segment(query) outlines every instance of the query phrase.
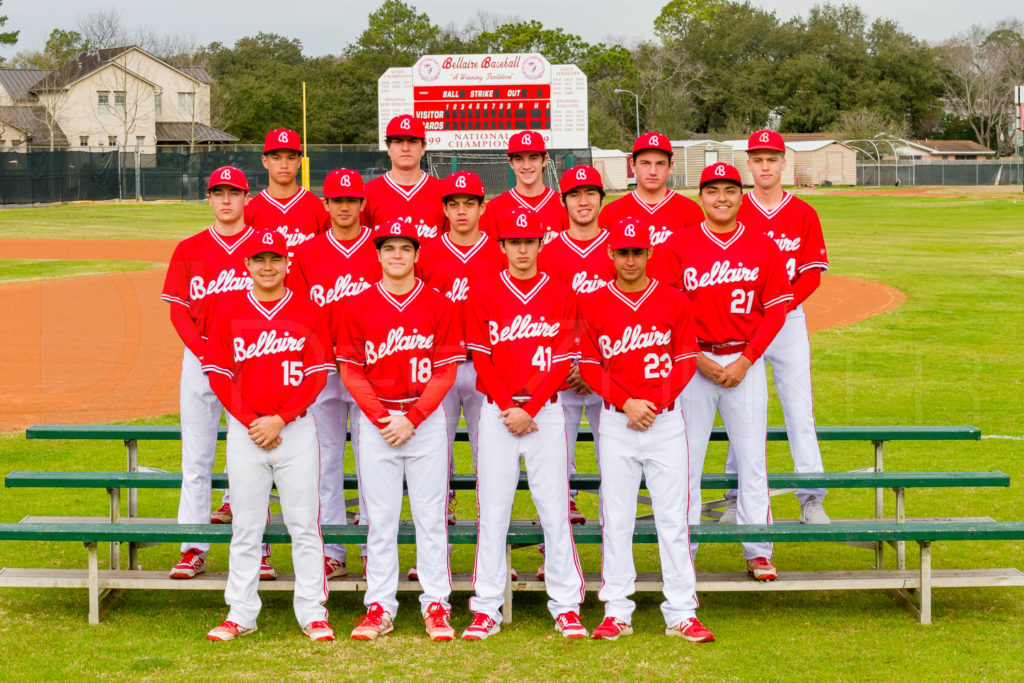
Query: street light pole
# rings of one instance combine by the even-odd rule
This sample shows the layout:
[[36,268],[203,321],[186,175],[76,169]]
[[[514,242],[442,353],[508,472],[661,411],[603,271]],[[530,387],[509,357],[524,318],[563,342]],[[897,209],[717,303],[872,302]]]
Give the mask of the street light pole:
[[636,129],[636,136],[638,139],[640,135],[639,130],[640,130],[639,123],[639,98],[637,94],[629,90],[625,89],[615,89],[614,93],[618,94],[621,93],[627,93],[633,95],[635,100]]

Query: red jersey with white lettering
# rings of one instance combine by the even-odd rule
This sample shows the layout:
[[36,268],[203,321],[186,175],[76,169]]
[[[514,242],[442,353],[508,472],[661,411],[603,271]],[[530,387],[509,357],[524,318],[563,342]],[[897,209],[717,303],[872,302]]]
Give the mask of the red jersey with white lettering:
[[616,279],[616,270],[608,252],[607,242],[609,237],[609,231],[601,229],[596,237],[588,241],[580,241],[570,237],[568,230],[560,233],[541,249],[538,259],[539,269],[571,287],[573,291],[582,294],[593,292]]
[[330,230],[317,236],[299,246],[288,271],[287,286],[298,296],[312,301],[324,311],[328,318],[331,338],[335,337],[335,326],[340,318],[339,306],[343,298],[358,294],[370,287],[381,279],[381,265],[368,228],[364,227],[354,240],[339,241]]
[[787,274],[792,283],[800,274],[809,269],[827,270],[829,265],[820,220],[815,210],[807,203],[785,191],[782,200],[774,209],[769,210],[763,207],[751,193],[746,193],[743,197],[737,220],[762,231],[775,242],[783,255]]
[[423,172],[419,181],[413,186],[400,185],[392,180],[388,173],[365,184],[364,191],[366,196],[361,216],[361,223],[376,231],[383,222],[398,220],[415,225],[422,245],[436,238],[448,229],[442,203],[443,183],[435,177]]
[[249,226],[237,235],[228,237],[222,236],[212,227],[180,242],[172,254],[161,296],[165,302],[185,306],[204,340],[208,339],[212,321],[212,313],[221,298],[229,294],[250,289],[253,284],[242,258],[243,245],[255,231]]
[[[567,286],[543,272],[528,283],[529,289],[525,292],[513,281],[507,269],[498,274],[475,283],[470,295],[470,303],[467,309],[467,345],[471,350],[490,354],[493,365],[505,387],[514,396],[533,396],[534,390],[549,373],[553,364],[574,359],[576,352],[576,297]],[[478,379],[477,390],[487,392]]]
[[273,302],[259,302],[250,291],[235,295],[224,302],[214,323],[202,368],[204,372],[224,374],[234,383],[249,408],[258,415],[280,414],[305,377],[320,372],[327,372],[333,365],[329,355],[329,341],[325,318],[316,306],[287,290],[283,297]]
[[558,193],[554,189],[546,188],[540,195],[528,197],[519,193],[516,189],[512,188],[488,201],[480,221],[480,230],[496,240],[499,238],[498,229],[498,219],[518,207],[530,209],[539,214],[545,233],[544,241],[549,243],[557,234],[569,228],[568,215]]
[[276,231],[285,236],[289,252],[289,258],[293,257],[296,247],[316,235],[330,229],[331,225],[330,216],[320,198],[300,186],[298,192],[289,198],[277,199],[271,196],[267,190],[263,190],[247,203],[244,210],[245,222],[258,230],[265,229]]
[[666,190],[665,198],[653,205],[643,202],[635,191],[611,202],[604,207],[599,215],[599,225],[607,230],[619,219],[630,218],[649,230],[652,247],[655,248],[667,241],[671,234],[680,230],[687,226],[701,223],[704,219],[703,211],[696,202],[671,190]]
[[610,378],[631,397],[644,399],[662,405],[665,380],[673,365],[697,356],[695,321],[691,305],[685,294],[652,278],[645,289],[639,292],[623,292],[613,283],[595,292],[580,297],[580,363],[594,363],[602,366]]
[[465,330],[464,311],[472,283],[485,277],[495,275],[507,267],[509,261],[494,239],[483,233],[473,246],[459,246],[450,239],[450,233],[445,233],[437,240],[429,242],[421,249],[416,266],[417,274],[426,284],[439,292],[455,305],[455,313],[461,329]]
[[768,307],[788,303],[793,297],[781,253],[772,240],[762,233],[738,223],[738,229],[726,234],[715,234],[703,223],[698,226],[675,233],[656,255],[656,263],[650,271],[651,276],[686,292],[693,304],[699,342],[717,344],[750,342]]
[[392,295],[380,283],[345,301],[335,343],[337,360],[362,366],[377,398],[396,400],[419,397],[435,370],[448,364],[465,360],[466,348],[461,332],[452,319],[452,306],[442,295],[417,279],[414,288],[405,295]]

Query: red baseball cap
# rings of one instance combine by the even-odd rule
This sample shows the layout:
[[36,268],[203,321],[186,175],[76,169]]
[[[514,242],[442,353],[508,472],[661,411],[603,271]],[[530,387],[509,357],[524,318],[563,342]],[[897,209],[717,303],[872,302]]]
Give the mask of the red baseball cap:
[[510,136],[508,144],[508,155],[519,153],[534,152],[538,152],[543,154],[547,154],[546,145],[541,134],[533,131],[523,131]]
[[731,182],[742,188],[742,181],[739,172],[735,166],[723,162],[719,162],[706,167],[702,172],[699,185],[701,189],[707,184],[712,182],[721,181]]
[[270,130],[266,135],[263,152],[265,154],[277,150],[290,150],[302,154],[300,134],[292,130],[284,128]]
[[276,231],[264,229],[258,231],[251,236],[245,246],[243,258],[251,258],[261,253],[269,252],[288,257],[288,251],[287,244],[284,235]]
[[770,130],[764,129],[754,132],[748,139],[747,151],[760,150],[768,150],[780,152],[784,154],[786,150],[784,141],[780,133]]
[[404,238],[409,240],[418,248],[420,244],[418,233],[416,228],[413,224],[400,220],[390,220],[381,224],[374,232],[373,239],[375,246],[379,248],[386,240],[393,238]]
[[349,169],[334,169],[326,176],[323,187],[323,198],[355,197],[365,199],[362,176],[357,172]]
[[422,120],[412,115],[405,114],[392,118],[388,123],[385,134],[385,138],[397,136],[411,137],[425,139],[426,137],[424,124]]
[[574,189],[585,186],[595,186],[600,191],[602,196],[604,196],[603,182],[600,174],[593,166],[579,165],[566,170],[561,177],[560,182],[560,192],[563,196]]
[[227,186],[249,192],[249,185],[245,174],[240,170],[234,167],[228,166],[223,166],[213,171],[209,179],[207,189],[210,190],[219,186]]
[[671,158],[673,154],[672,146],[668,137],[662,134],[655,132],[647,132],[638,137],[633,145],[632,152],[634,159],[639,152],[647,150],[656,150],[666,153]]
[[536,211],[522,207],[515,207],[498,218],[499,239],[542,239],[545,235],[545,230],[541,223],[540,215]]
[[652,248],[649,230],[644,228],[634,219],[627,217],[615,221],[610,228],[610,235],[607,246],[611,249],[620,249],[639,248],[648,249]]
[[442,182],[441,196],[443,201],[452,195],[463,194],[478,197],[482,203],[485,196],[485,190],[481,180],[475,173],[464,171],[458,171],[447,176]]

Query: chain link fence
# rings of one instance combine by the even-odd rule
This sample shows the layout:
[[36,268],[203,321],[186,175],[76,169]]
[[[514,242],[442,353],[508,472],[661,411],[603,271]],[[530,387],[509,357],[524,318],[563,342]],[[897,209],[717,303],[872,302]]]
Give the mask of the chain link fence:
[[[257,145],[227,145],[201,148],[177,147],[157,148],[156,153],[144,153],[134,150],[51,150],[0,151],[0,205],[6,205],[123,199],[130,200],[198,200],[203,198],[209,174],[218,167],[229,165],[242,169],[248,177],[253,195],[265,188],[267,176],[261,161],[262,147]],[[308,149],[311,189],[318,194],[328,172],[339,167],[358,170],[367,181],[384,174],[390,167],[388,156],[374,145],[311,145]],[[428,152],[423,161],[423,169],[441,178],[457,170],[470,170],[480,175],[490,196],[509,189],[514,182],[505,153],[490,151],[460,151],[456,152]],[[545,180],[550,187],[556,187],[561,172],[575,164],[591,164],[590,149],[575,150],[550,150]]]
[[933,160],[925,161],[907,160],[909,161],[875,163],[859,162],[857,168],[857,184],[865,186],[946,186],[1020,185],[1024,179],[1024,164],[1019,160],[1001,161],[989,160],[979,161],[959,160],[941,161]]

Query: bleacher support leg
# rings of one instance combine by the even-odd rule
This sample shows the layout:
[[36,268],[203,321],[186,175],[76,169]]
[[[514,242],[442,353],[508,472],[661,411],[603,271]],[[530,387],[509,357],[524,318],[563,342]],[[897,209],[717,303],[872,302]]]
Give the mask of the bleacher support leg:
[[[118,523],[120,519],[120,488],[107,488],[110,500],[110,519],[111,523]],[[121,543],[112,541],[110,544],[110,568],[114,570],[120,569],[120,557]]]
[[[896,495],[896,522],[901,523],[906,522],[905,500],[905,488],[901,487],[896,487],[894,491]],[[897,541],[896,545],[897,557],[897,570],[906,570],[906,541]]]
[[920,613],[919,620],[921,624],[928,625],[932,623],[931,614],[931,595],[932,583],[931,560],[931,541],[919,541],[920,549],[920,576],[921,582],[920,599]]
[[[138,471],[138,444],[136,439],[124,440],[127,452],[127,471]],[[128,488],[128,518],[136,518],[138,515],[138,490],[133,488]],[[129,543],[129,556],[128,569],[135,570],[139,568],[138,561],[138,546],[134,543]]]
[[98,625],[100,621],[99,606],[98,565],[97,546],[96,542],[84,542],[88,552],[88,583],[89,621],[90,625]]
[[506,565],[507,571],[504,595],[504,603],[502,611],[503,622],[507,624],[512,623],[512,582],[511,575],[512,561],[511,557],[512,545],[506,545]]
[[[880,472],[884,471],[883,455],[883,442],[876,440],[872,442],[875,449],[875,472]],[[884,516],[884,489],[880,488],[876,488],[875,514],[878,521],[882,520]],[[884,542],[876,542],[876,555],[875,568],[879,570],[884,569]]]

